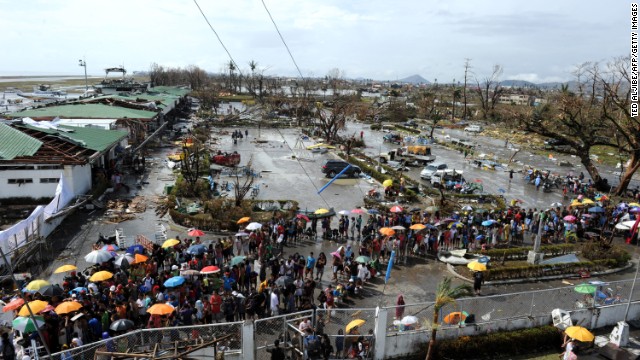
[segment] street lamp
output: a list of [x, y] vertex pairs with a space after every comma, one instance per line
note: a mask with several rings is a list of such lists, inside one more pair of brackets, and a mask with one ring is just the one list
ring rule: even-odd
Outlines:
[[82, 59], [80, 59], [79, 62], [79, 66], [84, 67], [85, 83], [85, 91], [88, 92], [88, 85], [87, 74], [86, 61]]

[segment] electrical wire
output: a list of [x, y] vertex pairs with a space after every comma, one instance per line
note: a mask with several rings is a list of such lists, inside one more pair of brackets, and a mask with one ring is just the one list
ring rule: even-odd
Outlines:
[[266, 5], [265, 1], [261, 0], [262, 3], [277, 32], [286, 49], [300, 76], [300, 78], [304, 80], [304, 77], [294, 57], [287, 44], [278, 27], [269, 10]]
[[235, 61], [227, 48], [224, 44], [220, 37], [206, 16], [196, 0], [193, 0], [199, 11], [205, 20], [209, 27], [215, 35], [217, 39], [227, 54], [231, 62], [235, 67], [238, 72], [242, 75], [243, 75], [241, 70], [240, 68]]

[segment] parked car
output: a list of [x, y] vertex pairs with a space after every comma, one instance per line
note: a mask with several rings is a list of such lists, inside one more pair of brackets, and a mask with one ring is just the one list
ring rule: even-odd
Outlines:
[[390, 133], [383, 136], [383, 142], [387, 142], [395, 144], [399, 144], [398, 145], [402, 143], [403, 139], [401, 135], [394, 133]]
[[415, 128], [419, 126], [418, 125], [416, 121], [412, 120], [408, 120], [407, 122], [403, 123], [403, 126], [407, 127], [411, 127]]
[[544, 148], [548, 150], [568, 151], [572, 148], [566, 143], [566, 141], [559, 139], [551, 138], [544, 141]]
[[433, 162], [425, 167], [421, 172], [420, 175], [421, 179], [427, 180], [431, 180], [431, 178], [437, 171], [447, 169], [448, 167], [446, 163], [440, 162]]
[[[322, 165], [321, 171], [328, 177], [332, 178], [334, 177], [350, 164], [348, 162], [341, 160], [334, 160], [330, 159], [324, 161]], [[351, 165], [351, 167], [342, 175], [348, 177], [359, 177], [362, 171], [359, 167], [355, 165]]]
[[483, 131], [483, 130], [482, 126], [478, 125], [470, 125], [464, 128], [465, 133], [466, 132], [472, 132], [479, 133]]

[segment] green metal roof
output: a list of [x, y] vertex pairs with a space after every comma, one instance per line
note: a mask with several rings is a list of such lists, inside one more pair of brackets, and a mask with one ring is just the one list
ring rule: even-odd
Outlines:
[[72, 104], [44, 107], [12, 113], [6, 116], [15, 118], [18, 117], [28, 117], [39, 118], [44, 117], [79, 118], [114, 119], [130, 118], [135, 119], [152, 119], [158, 114], [152, 111], [140, 110], [102, 104], [88, 104], [76, 103]]
[[129, 135], [126, 131], [118, 130], [109, 130], [91, 127], [78, 127], [62, 125], [57, 126], [60, 130], [36, 127], [28, 125], [24, 125], [24, 127], [54, 135], [70, 140], [86, 148], [100, 152], [106, 150], [114, 144]]
[[151, 93], [163, 93], [176, 96], [181, 97], [190, 93], [191, 91], [190, 89], [171, 86], [156, 86], [149, 89], [150, 94]]
[[12, 160], [17, 157], [28, 156], [34, 155], [43, 143], [40, 141], [6, 124], [0, 124], [0, 160]]

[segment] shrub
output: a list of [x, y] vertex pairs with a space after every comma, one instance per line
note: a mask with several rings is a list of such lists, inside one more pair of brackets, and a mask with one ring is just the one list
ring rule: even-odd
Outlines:
[[468, 359], [489, 358], [530, 353], [551, 350], [560, 348], [562, 341], [562, 335], [555, 327], [551, 326], [540, 327], [506, 332], [498, 332], [473, 337], [463, 336], [456, 339], [439, 340], [436, 344], [434, 358], [439, 359]]
[[373, 124], [370, 126], [371, 130], [380, 130], [382, 129], [382, 125], [378, 124]]
[[421, 132], [420, 130], [407, 127], [400, 125], [394, 125], [396, 129], [414, 134], [420, 134]]
[[611, 259], [615, 260], [618, 266], [625, 266], [631, 258], [630, 254], [626, 251], [618, 246], [613, 246], [601, 243], [603, 242], [592, 241], [584, 244], [581, 250], [584, 257], [590, 260], [607, 259]]

